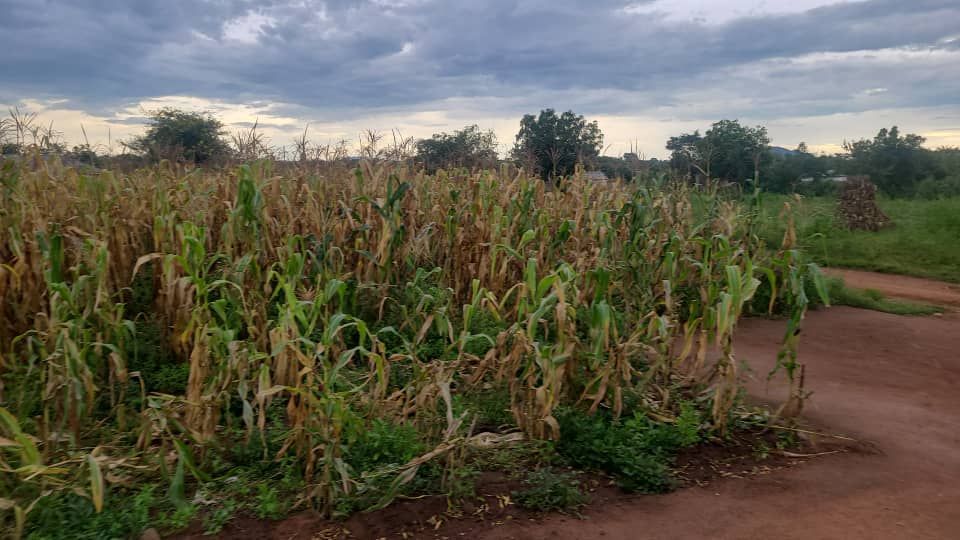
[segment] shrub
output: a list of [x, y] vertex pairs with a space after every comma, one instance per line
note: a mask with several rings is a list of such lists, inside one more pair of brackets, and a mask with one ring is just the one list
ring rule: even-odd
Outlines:
[[691, 404], [685, 404], [675, 424], [655, 423], [645, 416], [637, 414], [627, 419], [615, 420], [604, 414], [588, 415], [575, 409], [567, 409], [560, 415], [561, 437], [556, 450], [575, 467], [605, 471], [613, 475], [624, 490], [653, 493], [669, 491], [673, 485], [669, 466], [677, 451], [698, 442], [700, 421], [699, 414]]
[[924, 179], [917, 184], [916, 191], [916, 195], [918, 198], [931, 200], [936, 199], [942, 199], [954, 197], [960, 197], [960, 174], [939, 179], [931, 178]]
[[124, 494], [119, 492], [105, 501], [104, 510], [98, 514], [90, 500], [74, 493], [59, 492], [40, 499], [29, 515], [27, 529], [28, 537], [34, 540], [75, 539], [92, 539], [135, 538], [150, 524], [150, 513], [159, 502], [154, 494], [155, 490], [154, 486], [148, 485], [135, 492]]
[[556, 472], [548, 467], [531, 472], [524, 481], [526, 488], [512, 493], [512, 497], [520, 507], [543, 512], [550, 511], [561, 511], [574, 509], [586, 503], [586, 497], [581, 490], [580, 482], [573, 473]]
[[424, 452], [424, 445], [420, 440], [418, 431], [413, 426], [397, 424], [383, 419], [375, 419], [369, 427], [360, 431], [356, 439], [348, 448], [345, 460], [357, 473], [374, 470], [380, 467], [390, 465], [402, 465]]

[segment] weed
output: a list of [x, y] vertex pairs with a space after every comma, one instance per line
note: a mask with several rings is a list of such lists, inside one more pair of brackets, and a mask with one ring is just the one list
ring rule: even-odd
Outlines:
[[780, 450], [786, 450], [796, 448], [800, 441], [796, 432], [782, 430], [777, 432], [776, 447]]
[[566, 511], [575, 509], [585, 504], [587, 499], [581, 489], [580, 483], [575, 474], [571, 473], [554, 471], [553, 469], [546, 468], [531, 472], [524, 481], [526, 487], [512, 494], [513, 499], [517, 501], [518, 505], [527, 509], [544, 512], [551, 511]]
[[116, 493], [105, 502], [104, 510], [100, 513], [96, 512], [90, 500], [72, 493], [58, 493], [40, 499], [29, 515], [27, 526], [27, 537], [34, 540], [49, 539], [107, 539], [136, 537], [149, 526], [151, 512], [159, 503], [154, 494], [155, 488], [149, 485], [132, 494]]
[[176, 531], [186, 528], [196, 516], [198, 512], [198, 506], [191, 504], [187, 504], [173, 510], [161, 514], [158, 520], [158, 524], [160, 528]]
[[257, 484], [257, 490], [256, 515], [262, 519], [277, 519], [281, 517], [283, 508], [279, 500], [277, 492], [275, 489], [265, 484]]
[[424, 451], [424, 446], [420, 439], [420, 434], [413, 426], [394, 423], [388, 420], [375, 419], [368, 428], [362, 430], [357, 434], [356, 439], [347, 449], [345, 460], [356, 472], [372, 471], [384, 466], [398, 466], [406, 463]]
[[639, 414], [624, 420], [614, 420], [601, 413], [591, 416], [575, 410], [567, 410], [560, 416], [562, 436], [557, 446], [558, 453], [576, 467], [604, 471], [615, 476], [620, 486], [628, 491], [649, 492], [653, 493], [667, 491], [673, 486], [669, 466], [678, 449], [696, 444], [699, 439], [699, 414], [692, 406], [687, 405], [675, 424], [658, 424]]
[[753, 447], [753, 456], [756, 461], [761, 461], [765, 460], [769, 457], [771, 450], [769, 446], [766, 442], [762, 440], [758, 440]]
[[475, 498], [477, 493], [476, 489], [477, 487], [476, 483], [480, 473], [479, 469], [470, 465], [462, 465], [447, 471], [445, 486], [445, 492], [449, 501], [454, 505], [458, 504], [469, 499]]
[[233, 517], [237, 509], [237, 503], [231, 499], [227, 499], [220, 504], [211, 512], [204, 516], [203, 522], [204, 534], [211, 535], [219, 533]]

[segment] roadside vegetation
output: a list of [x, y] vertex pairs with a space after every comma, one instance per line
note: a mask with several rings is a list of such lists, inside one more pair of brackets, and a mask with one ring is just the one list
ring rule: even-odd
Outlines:
[[872, 289], [859, 289], [848, 287], [841, 278], [827, 278], [830, 301], [834, 305], [842, 305], [900, 315], [920, 316], [931, 315], [943, 312], [944, 308], [940, 306], [898, 299], [892, 299], [887, 297], [880, 292]]

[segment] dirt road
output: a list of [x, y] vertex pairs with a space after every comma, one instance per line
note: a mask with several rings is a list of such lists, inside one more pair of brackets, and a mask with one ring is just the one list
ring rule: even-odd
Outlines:
[[[841, 307], [811, 313], [806, 321], [800, 353], [807, 364], [807, 387], [814, 392], [805, 415], [816, 424], [874, 444], [882, 454], [842, 454], [815, 459], [797, 467], [749, 479], [724, 479], [705, 488], [690, 488], [664, 496], [643, 497], [603, 508], [590, 508], [584, 520], [555, 516], [538, 523], [519, 523], [487, 529], [475, 537], [493, 539], [796, 539], [960, 539], [960, 391], [960, 314], [952, 313], [943, 317], [913, 318]], [[757, 398], [781, 399], [784, 388], [762, 384], [782, 331], [783, 321], [744, 320], [737, 337], [738, 358], [748, 361], [758, 374], [750, 389]]]
[[890, 297], [923, 302], [936, 305], [956, 308], [960, 307], [960, 285], [913, 277], [846, 269], [829, 268], [824, 271], [829, 275], [843, 278], [846, 285], [860, 289], [871, 289], [876, 290]]

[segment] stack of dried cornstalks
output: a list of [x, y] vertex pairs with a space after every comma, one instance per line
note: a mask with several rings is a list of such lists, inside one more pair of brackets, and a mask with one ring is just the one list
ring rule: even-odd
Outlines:
[[866, 177], [862, 176], [849, 177], [841, 192], [838, 211], [841, 219], [848, 229], [876, 231], [890, 223], [889, 218], [881, 211], [876, 202], [877, 187]]

